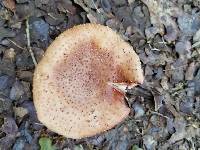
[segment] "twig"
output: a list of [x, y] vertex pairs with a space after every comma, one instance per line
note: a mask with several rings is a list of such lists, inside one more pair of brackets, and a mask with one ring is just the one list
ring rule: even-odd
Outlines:
[[100, 12], [95, 3], [94, 0], [91, 1], [93, 2], [95, 9], [96, 9], [99, 14]]
[[58, 19], [51, 14], [52, 13], [48, 13], [46, 14], [55, 20], [56, 20]]
[[26, 28], [27, 42], [28, 50], [29, 50], [31, 57], [35, 66], [37, 66], [37, 62], [34, 56], [34, 54], [31, 48], [30, 43], [30, 38], [29, 25], [29, 21], [27, 18], [26, 23]]
[[171, 119], [170, 118], [160, 113], [152, 111], [150, 111], [151, 113], [165, 118], [167, 119]]
[[161, 51], [159, 49], [155, 48], [152, 47], [150, 43], [148, 44], [151, 50], [154, 51]]
[[35, 122], [34, 124], [43, 126], [43, 124]]
[[27, 49], [22, 47], [15, 42], [9, 39], [6, 39], [15, 45], [17, 47], [23, 50], [27, 50]]
[[167, 47], [167, 44], [166, 46], [167, 42], [166, 43], [164, 39], [162, 35], [162, 42], [159, 42], [157, 43], [164, 44], [165, 47]]

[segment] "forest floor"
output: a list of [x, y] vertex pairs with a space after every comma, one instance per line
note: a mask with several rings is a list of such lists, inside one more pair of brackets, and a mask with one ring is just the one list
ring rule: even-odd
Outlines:
[[[161, 150], [169, 149], [178, 150], [200, 150], [200, 0], [92, 0], [1, 0], [0, 3], [0, 149], [3, 150], [35, 150], [40, 149], [51, 150], [55, 149], [76, 150], [98, 149], [111, 150], [139, 150], [143, 149], [150, 150], [156, 149]], [[131, 113], [127, 119], [115, 128], [96, 136], [79, 140], [67, 139], [52, 132], [46, 128], [38, 121], [32, 99], [32, 79], [35, 66], [30, 52], [32, 51], [35, 57], [37, 62], [41, 59], [46, 49], [55, 38], [61, 33], [67, 29], [79, 24], [87, 23], [89, 22], [103, 24], [108, 26], [119, 33], [123, 39], [131, 44], [140, 58], [144, 72], [145, 80], [143, 84], [135, 88], [128, 91], [127, 95], [129, 103], [131, 107]]]

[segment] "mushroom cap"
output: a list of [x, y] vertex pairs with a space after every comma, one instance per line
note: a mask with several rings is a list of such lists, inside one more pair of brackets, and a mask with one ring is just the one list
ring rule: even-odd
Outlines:
[[35, 69], [33, 83], [33, 98], [39, 120], [47, 127], [51, 130], [59, 134], [69, 138], [78, 139], [95, 135], [104, 131], [110, 129], [127, 117], [130, 111], [124, 100], [124, 94], [113, 88], [110, 83], [115, 83], [138, 84], [143, 82], [143, 75], [139, 58], [130, 45], [121, 39], [118, 34], [108, 27], [96, 24], [82, 24], [67, 30], [57, 37], [47, 49], [44, 56]]

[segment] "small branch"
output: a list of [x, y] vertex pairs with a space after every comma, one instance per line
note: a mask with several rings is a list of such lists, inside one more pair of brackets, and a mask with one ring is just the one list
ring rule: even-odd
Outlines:
[[161, 51], [159, 49], [155, 48], [152, 47], [150, 43], [148, 44], [149, 46], [151, 51]]
[[27, 50], [27, 49], [22, 47], [15, 42], [10, 39], [6, 39], [15, 45], [17, 47], [23, 50]]
[[163, 117], [167, 119], [171, 119], [170, 118], [160, 113], [152, 111], [150, 111], [152, 114], [157, 115]]
[[49, 16], [55, 20], [56, 20], [58, 19], [54, 17], [51, 13], [47, 13], [48, 17]]
[[29, 25], [29, 21], [27, 18], [26, 23], [26, 28], [27, 42], [28, 50], [29, 50], [31, 57], [35, 66], [37, 66], [37, 62], [34, 56], [34, 54], [31, 48], [30, 43], [30, 38]]
[[95, 9], [96, 9], [99, 14], [100, 12], [95, 3], [94, 0], [91, 1], [93, 2]]

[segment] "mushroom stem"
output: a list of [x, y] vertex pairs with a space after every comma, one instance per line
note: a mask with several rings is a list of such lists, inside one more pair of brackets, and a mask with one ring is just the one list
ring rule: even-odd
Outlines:
[[116, 83], [108, 82], [108, 85], [112, 86], [113, 88], [120, 92], [124, 94], [128, 91], [127, 90], [132, 88], [138, 85], [135, 83], [129, 83], [131, 84], [125, 83]]

